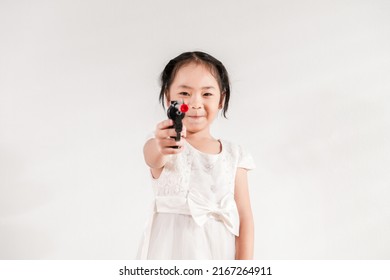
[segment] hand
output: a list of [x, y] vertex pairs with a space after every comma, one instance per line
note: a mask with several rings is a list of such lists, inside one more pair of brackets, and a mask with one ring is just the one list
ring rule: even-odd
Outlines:
[[[186, 129], [183, 124], [183, 129], [181, 133], [181, 140], [177, 142], [171, 137], [176, 137], [176, 132], [174, 128], [172, 128], [173, 122], [170, 118], [157, 124], [155, 132], [155, 137], [158, 149], [160, 153], [164, 155], [175, 154], [182, 152], [184, 148], [184, 141], [183, 137], [186, 137]], [[179, 148], [175, 148], [176, 145]]]

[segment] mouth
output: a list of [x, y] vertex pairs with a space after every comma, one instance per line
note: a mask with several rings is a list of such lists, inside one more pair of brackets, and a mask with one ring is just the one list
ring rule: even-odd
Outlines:
[[205, 116], [203, 115], [189, 115], [187, 116], [186, 116], [188, 124], [195, 124], [203, 122]]
[[188, 116], [189, 118], [194, 119], [199, 119], [205, 117], [203, 116], [198, 116], [194, 115], [196, 116]]

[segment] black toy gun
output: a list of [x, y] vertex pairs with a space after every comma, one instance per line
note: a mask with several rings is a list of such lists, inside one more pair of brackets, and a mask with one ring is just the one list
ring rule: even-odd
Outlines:
[[188, 110], [188, 105], [183, 102], [184, 103], [180, 103], [177, 101], [171, 101], [171, 104], [167, 111], [168, 118], [173, 120], [173, 127], [175, 130], [177, 135], [174, 137], [176, 142], [180, 141], [181, 137], [182, 127], [183, 129], [182, 120], [184, 118], [185, 114]]

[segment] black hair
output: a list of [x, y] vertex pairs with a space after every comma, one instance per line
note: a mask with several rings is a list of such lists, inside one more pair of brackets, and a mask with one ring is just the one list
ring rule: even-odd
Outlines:
[[222, 63], [218, 60], [212, 56], [206, 53], [198, 51], [192, 52], [185, 52], [174, 58], [166, 65], [160, 77], [161, 87], [160, 95], [159, 96], [159, 100], [165, 109], [164, 98], [169, 88], [170, 87], [177, 72], [182, 66], [191, 62], [200, 63], [210, 68], [210, 72], [214, 75], [217, 81], [222, 94], [224, 94], [223, 115], [226, 119], [226, 114], [230, 97], [230, 84], [228, 74], [226, 69]]

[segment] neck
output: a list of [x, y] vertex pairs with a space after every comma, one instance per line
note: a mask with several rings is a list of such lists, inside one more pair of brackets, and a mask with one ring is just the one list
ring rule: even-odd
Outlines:
[[186, 140], [193, 141], [195, 141], [205, 139], [214, 139], [211, 135], [209, 129], [200, 131], [196, 132], [192, 132], [188, 131], [186, 133]]

